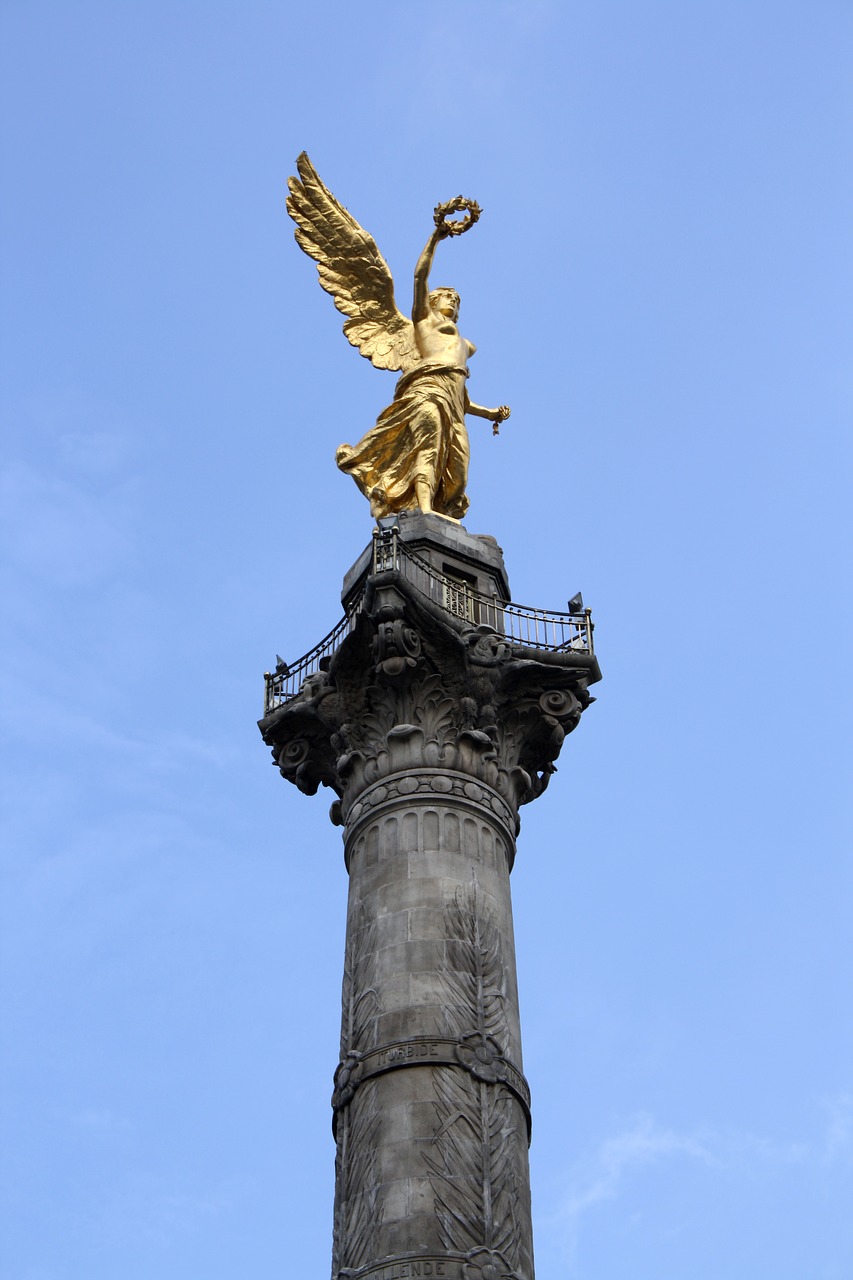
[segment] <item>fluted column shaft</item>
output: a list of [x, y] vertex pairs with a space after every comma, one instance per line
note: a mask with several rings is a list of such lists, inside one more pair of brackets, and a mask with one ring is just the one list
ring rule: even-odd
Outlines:
[[533, 1276], [528, 1164], [529, 1094], [523, 1077], [509, 877], [514, 845], [509, 808], [496, 791], [457, 772], [423, 768], [385, 778], [361, 795], [359, 817], [347, 825], [346, 846], [350, 883], [342, 1026], [342, 1060], [335, 1097], [338, 1152], [335, 1271], [368, 1268], [367, 1277], [436, 1275], [464, 1279], [489, 1273]]

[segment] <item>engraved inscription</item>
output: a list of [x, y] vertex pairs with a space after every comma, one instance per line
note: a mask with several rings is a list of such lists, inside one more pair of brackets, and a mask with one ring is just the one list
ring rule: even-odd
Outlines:
[[401, 1063], [439, 1057], [439, 1046], [437, 1042], [425, 1043], [409, 1042], [390, 1046], [377, 1052], [371, 1056], [378, 1069], [382, 1069], [388, 1066]]
[[463, 1263], [459, 1260], [423, 1256], [419, 1258], [409, 1258], [405, 1260], [390, 1260], [363, 1274], [360, 1280], [414, 1280], [421, 1277], [448, 1280], [461, 1280]]
[[[499, 1252], [482, 1247], [477, 1247], [460, 1256], [439, 1257], [434, 1255], [407, 1256], [387, 1259], [377, 1266], [360, 1273], [357, 1280], [444, 1280], [522, 1280], [516, 1271], [511, 1271], [506, 1257]], [[347, 1271], [340, 1273], [338, 1280], [345, 1280], [351, 1273]]]

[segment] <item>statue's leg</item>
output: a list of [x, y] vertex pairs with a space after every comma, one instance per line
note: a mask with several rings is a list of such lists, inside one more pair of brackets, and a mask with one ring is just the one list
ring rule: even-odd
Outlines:
[[470, 448], [467, 431], [462, 420], [450, 423], [446, 432], [447, 449], [441, 481], [434, 495], [436, 508], [439, 513], [458, 520], [463, 518], [469, 506], [469, 501], [466, 494]]
[[418, 506], [421, 511], [425, 513], [431, 513], [433, 510], [432, 501], [434, 493], [434, 478], [419, 474], [414, 477], [414, 488]]
[[417, 413], [412, 417], [411, 430], [414, 447], [412, 461], [412, 483], [418, 507], [424, 513], [433, 513], [435, 496], [440, 482], [441, 452], [443, 423], [439, 407], [427, 400], [418, 406]]

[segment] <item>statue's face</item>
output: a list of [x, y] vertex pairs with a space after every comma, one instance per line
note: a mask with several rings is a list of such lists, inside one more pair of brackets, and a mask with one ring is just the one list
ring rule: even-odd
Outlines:
[[433, 292], [431, 300], [432, 307], [442, 315], [455, 321], [458, 319], [460, 302], [458, 294], [449, 289], [440, 289]]

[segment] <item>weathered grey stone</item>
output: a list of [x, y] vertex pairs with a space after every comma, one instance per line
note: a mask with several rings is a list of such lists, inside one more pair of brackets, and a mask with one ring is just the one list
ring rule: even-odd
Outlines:
[[[531, 1099], [523, 1073], [510, 887], [520, 805], [536, 798], [547, 784], [565, 735], [575, 727], [599, 672], [592, 655], [522, 649], [443, 610], [392, 567], [375, 574], [369, 548], [344, 578], [344, 600], [364, 599], [354, 631], [297, 695], [260, 723], [283, 776], [310, 793], [323, 783], [338, 793], [350, 887], [342, 1004], [341, 1061], [336, 1073], [333, 1106], [337, 1146], [333, 1280], [424, 1274], [464, 1279], [489, 1272], [517, 1280], [534, 1280], [528, 1162]], [[428, 566], [504, 603], [510, 599], [506, 574], [498, 545], [437, 517], [416, 513], [398, 517], [399, 536]]]

